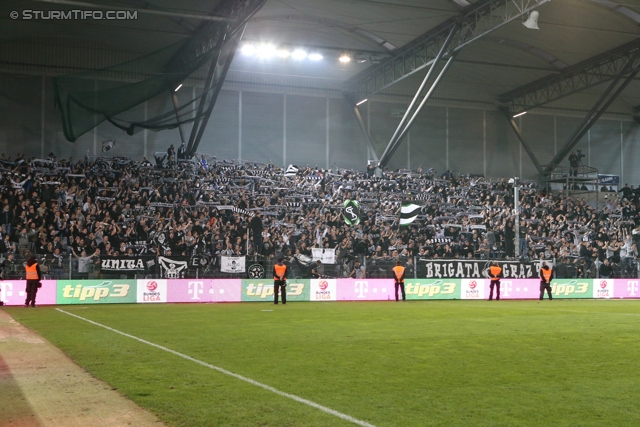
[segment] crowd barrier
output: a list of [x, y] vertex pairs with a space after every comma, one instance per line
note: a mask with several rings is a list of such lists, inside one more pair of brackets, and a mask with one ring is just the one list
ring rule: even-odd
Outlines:
[[[273, 281], [264, 279], [115, 279], [111, 280], [44, 280], [37, 296], [38, 305], [131, 303], [208, 303], [231, 302], [273, 302]], [[384, 301], [395, 300], [393, 279], [291, 279], [287, 285], [287, 301]], [[405, 282], [406, 300], [482, 300], [488, 298], [490, 281], [486, 279], [410, 279]], [[616, 298], [640, 298], [640, 279], [556, 279], [552, 281], [553, 298], [607, 299]], [[539, 279], [502, 279], [501, 298], [506, 300], [535, 299], [539, 298]], [[7, 305], [23, 305], [25, 298], [25, 280], [8, 280], [0, 282], [0, 298]]]

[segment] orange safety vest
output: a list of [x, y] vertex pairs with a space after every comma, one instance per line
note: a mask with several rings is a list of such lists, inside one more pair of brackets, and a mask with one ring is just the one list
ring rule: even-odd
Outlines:
[[543, 269], [545, 268], [541, 269], [542, 274], [545, 280], [545, 282], [549, 283], [552, 275], [552, 270], [551, 268], [547, 269]]
[[280, 265], [276, 264], [274, 267], [276, 275], [274, 278], [274, 280], [280, 280], [280, 277], [284, 277], [286, 273], [287, 268], [286, 265]]
[[39, 280], [37, 269], [37, 263], [32, 264], [34, 265], [29, 266], [25, 266], [26, 272], [26, 280]]
[[405, 268], [401, 266], [396, 266], [392, 268], [392, 272], [393, 271], [395, 275], [397, 280], [401, 280], [400, 279], [403, 275], [405, 271]]
[[497, 266], [491, 266], [490, 269], [490, 273], [492, 277], [491, 276], [491, 281], [499, 281], [501, 277], [497, 277], [501, 274], [502, 270], [501, 267]]

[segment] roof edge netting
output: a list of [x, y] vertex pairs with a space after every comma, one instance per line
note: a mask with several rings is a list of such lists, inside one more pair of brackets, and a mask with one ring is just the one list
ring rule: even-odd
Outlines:
[[[198, 108], [199, 101], [203, 100], [208, 104], [215, 103], [228, 66], [247, 21], [263, 6], [266, 0], [226, 0], [221, 2], [213, 12], [215, 16], [227, 17], [229, 21], [208, 21], [200, 25], [193, 34], [186, 39], [163, 48], [137, 59], [105, 68], [54, 78], [55, 100], [57, 108], [61, 111], [63, 128], [66, 139], [73, 142], [106, 120], [130, 134], [146, 129], [157, 131], [175, 128], [181, 124], [196, 121], [206, 108]], [[172, 102], [172, 95], [177, 86], [199, 69], [213, 61], [227, 65], [214, 84], [194, 99], [169, 111], [146, 118], [145, 110], [136, 107], [153, 98], [166, 98], [167, 102]], [[122, 76], [139, 75], [139, 81], [122, 81]]]

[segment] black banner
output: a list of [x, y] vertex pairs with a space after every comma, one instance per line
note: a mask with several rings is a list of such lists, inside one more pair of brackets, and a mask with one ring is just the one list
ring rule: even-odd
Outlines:
[[[420, 271], [420, 277], [429, 278], [488, 278], [487, 271], [492, 261], [490, 260], [435, 260], [419, 259]], [[503, 276], [506, 278], [538, 278], [542, 261], [504, 261], [498, 260], [498, 264], [503, 270]], [[552, 265], [553, 261], [547, 261], [547, 265]]]
[[101, 265], [101, 271], [109, 272], [114, 271], [142, 271], [146, 270], [147, 263], [146, 263], [144, 258], [139, 256], [100, 256]]

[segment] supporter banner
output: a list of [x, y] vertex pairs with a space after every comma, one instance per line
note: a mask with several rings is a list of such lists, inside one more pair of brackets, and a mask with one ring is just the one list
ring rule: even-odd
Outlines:
[[[593, 298], [593, 279], [553, 279], [551, 283], [552, 287], [552, 294], [553, 298], [569, 299], [574, 298]], [[546, 291], [545, 293], [545, 299], [547, 296]]]
[[145, 270], [145, 263], [143, 258], [138, 256], [134, 256], [130, 257], [126, 256], [100, 256], [101, 265], [101, 271], [136, 271]]
[[[432, 260], [420, 259], [420, 263], [426, 278], [485, 278], [488, 276], [485, 271], [490, 265], [492, 261], [482, 260]], [[529, 261], [525, 262], [511, 261], [497, 261], [503, 271], [504, 278], [538, 278], [539, 268], [542, 261]]]
[[167, 279], [146, 279], [144, 280], [137, 280], [137, 303], [167, 303]]
[[461, 279], [461, 299], [472, 300], [481, 300], [489, 297], [485, 295], [489, 285], [489, 280], [481, 279]]
[[390, 300], [395, 299], [394, 294], [394, 279], [339, 279], [337, 282], [337, 300], [359, 301]]
[[135, 303], [137, 299], [136, 280], [63, 280], [57, 282], [57, 304], [90, 304], [113, 303]]
[[310, 301], [335, 301], [337, 296], [336, 291], [337, 287], [336, 283], [336, 279], [310, 279]]
[[634, 278], [632, 279], [615, 279], [614, 282], [615, 297], [620, 298], [640, 298], [640, 279]]
[[[420, 300], [443, 299], [461, 299], [461, 279], [411, 279], [409, 280], [405, 280], [405, 292], [407, 300]], [[399, 290], [399, 298], [401, 296]], [[394, 286], [392, 282], [391, 286]]]
[[239, 257], [235, 257], [221, 256], [221, 272], [232, 273], [245, 273], [245, 257], [243, 256]]
[[160, 256], [158, 259], [158, 263], [159, 273], [161, 278], [175, 279], [184, 278], [187, 272], [188, 267], [188, 263], [187, 258], [183, 257], [171, 257], [171, 258]]
[[601, 185], [619, 185], [620, 183], [620, 176], [618, 175], [602, 174], [598, 174], [598, 184]]
[[192, 302], [238, 302], [242, 301], [242, 279], [185, 279], [183, 280], [168, 280], [167, 295], [167, 302], [177, 303]]
[[322, 264], [335, 264], [335, 248], [312, 248], [312, 258], [314, 262], [320, 260]]
[[[0, 301], [9, 306], [23, 306], [26, 298], [26, 280], [4, 280], [0, 282]], [[56, 305], [56, 280], [41, 280], [42, 286], [38, 291], [36, 297], [36, 305]]]
[[[273, 280], [257, 279], [242, 279], [242, 301], [260, 301], [273, 302], [274, 298], [273, 293], [274, 291]], [[309, 301], [309, 297], [310, 280], [306, 279], [292, 279], [287, 281], [287, 301]]]
[[[501, 299], [539, 299], [539, 293], [540, 279], [502, 279], [500, 288], [501, 292]], [[487, 299], [489, 290], [485, 289]], [[490, 285], [490, 280], [487, 280], [487, 285]], [[495, 290], [494, 292], [494, 299], [495, 297]]]

